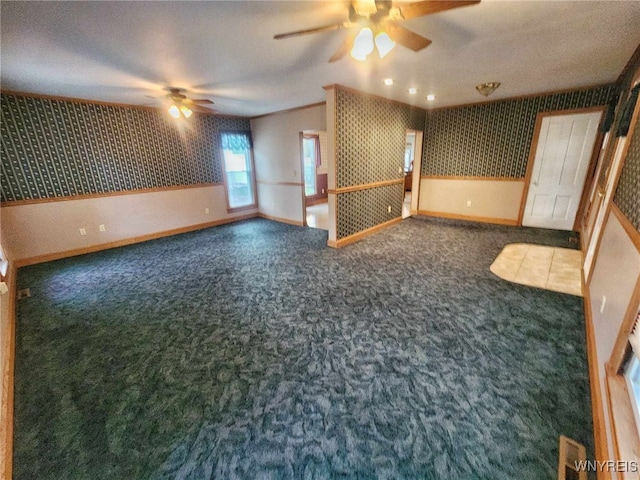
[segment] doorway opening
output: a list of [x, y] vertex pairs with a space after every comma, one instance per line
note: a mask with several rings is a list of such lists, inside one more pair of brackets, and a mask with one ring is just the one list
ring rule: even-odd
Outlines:
[[407, 218], [413, 215], [417, 214], [418, 198], [420, 182], [420, 173], [422, 161], [421, 155], [422, 145], [422, 132], [415, 130], [407, 130], [405, 146], [403, 171], [404, 175], [403, 197], [402, 218]]
[[326, 151], [326, 131], [302, 131], [301, 136], [301, 169], [303, 173], [303, 201], [305, 225], [312, 228], [329, 230], [328, 200], [327, 183], [326, 155], [322, 153]]

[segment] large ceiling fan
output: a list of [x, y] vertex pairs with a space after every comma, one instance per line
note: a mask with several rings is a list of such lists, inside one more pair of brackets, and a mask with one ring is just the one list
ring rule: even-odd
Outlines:
[[169, 114], [175, 118], [179, 118], [183, 116], [188, 119], [194, 111], [204, 113], [213, 113], [214, 111], [204, 106], [205, 105], [211, 105], [215, 103], [208, 99], [198, 99], [188, 98], [184, 93], [186, 89], [170, 87], [166, 89], [170, 92], [166, 96], [168, 107]]
[[344, 22], [275, 35], [273, 39], [281, 39], [322, 32], [344, 29], [348, 29], [349, 33], [339, 48], [328, 61], [335, 62], [345, 56], [347, 52], [351, 51], [351, 55], [358, 60], [364, 60], [368, 54], [372, 52], [375, 45], [381, 58], [385, 56], [397, 43], [416, 52], [426, 48], [432, 41], [407, 29], [399, 24], [399, 22], [452, 9], [480, 3], [480, 0], [450, 0], [446, 1], [430, 0], [411, 3], [403, 3], [395, 4], [390, 0], [351, 0], [349, 7], [349, 18]]

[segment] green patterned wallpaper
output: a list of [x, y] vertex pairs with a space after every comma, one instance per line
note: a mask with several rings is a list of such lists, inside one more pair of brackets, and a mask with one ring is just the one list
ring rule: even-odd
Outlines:
[[250, 130], [249, 121], [241, 118], [194, 115], [184, 124], [186, 128], [178, 128], [173, 120], [159, 110], [94, 104], [11, 95], [1, 95], [0, 135], [2, 154], [0, 186], [2, 202], [105, 193], [151, 188], [222, 182], [218, 136], [219, 130]]
[[407, 129], [423, 130], [424, 124], [424, 110], [372, 97], [338, 89], [336, 93], [336, 159], [337, 173], [336, 184], [338, 188], [403, 178], [403, 174], [398, 172], [398, 168], [403, 166]]
[[615, 88], [612, 84], [592, 89], [493, 102], [465, 107], [428, 111], [426, 117], [422, 171], [422, 176], [463, 176], [521, 178], [525, 176], [530, 147], [534, 132], [536, 116], [540, 112], [583, 108], [608, 104], [611, 96], [615, 93]]
[[[375, 226], [401, 216], [404, 191], [404, 184], [393, 184], [380, 187], [367, 189], [344, 193], [337, 195], [337, 209], [338, 213], [337, 226], [338, 238], [344, 238], [348, 236]], [[352, 212], [352, 215], [344, 215], [344, 212]], [[386, 209], [391, 206], [391, 213]]]
[[633, 132], [628, 132], [634, 136], [630, 139], [630, 144], [620, 177], [614, 199], [615, 203], [636, 228], [640, 232], [640, 121], [637, 121], [634, 128]]
[[[336, 187], [340, 188], [393, 180], [401, 180], [404, 174], [397, 169], [403, 165], [407, 129], [423, 131], [426, 112], [422, 109], [336, 88]], [[341, 239], [401, 216], [403, 189], [401, 183], [351, 192], [337, 193], [337, 238]], [[388, 213], [387, 207], [392, 205], [392, 213]]]

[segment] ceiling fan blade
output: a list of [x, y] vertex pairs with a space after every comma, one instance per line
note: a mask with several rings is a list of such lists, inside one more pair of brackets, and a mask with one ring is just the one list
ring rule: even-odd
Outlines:
[[348, 34], [341, 45], [335, 53], [331, 57], [329, 60], [329, 64], [335, 62], [341, 59], [350, 51], [353, 46], [353, 43], [356, 35], [353, 32]]
[[201, 105], [208, 104], [214, 104], [214, 102], [208, 99], [190, 99], [190, 102], [193, 104], [203, 104]]
[[389, 16], [394, 20], [406, 20], [443, 11], [476, 4], [480, 3], [481, 0], [433, 0], [431, 1], [423, 1], [397, 7], [392, 9]]
[[273, 39], [282, 39], [310, 34], [323, 32], [328, 31], [332, 31], [350, 27], [350, 22], [341, 23], [301, 30], [285, 33], [274, 35]]
[[196, 105], [189, 105], [188, 108], [194, 112], [204, 113], [208, 113], [209, 114], [218, 112], [218, 110], [217, 110], [200, 105], [194, 104]]
[[433, 43], [428, 39], [417, 34], [403, 27], [393, 23], [387, 23], [385, 28], [390, 37], [397, 43], [406, 47], [416, 52], [421, 50]]

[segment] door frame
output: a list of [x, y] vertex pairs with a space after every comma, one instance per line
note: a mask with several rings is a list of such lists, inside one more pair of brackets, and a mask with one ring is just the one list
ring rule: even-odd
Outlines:
[[300, 168], [299, 175], [299, 179], [301, 183], [300, 192], [301, 192], [302, 212], [302, 226], [308, 227], [306, 216], [306, 197], [305, 190], [304, 167], [304, 135], [305, 135], [304, 131], [299, 131], [299, 162]]
[[[585, 108], [553, 111], [541, 112], [537, 114], [533, 137], [530, 146], [530, 150], [524, 182], [523, 194], [522, 194], [517, 226], [523, 226], [523, 219], [525, 211], [527, 199], [530, 187], [532, 174], [543, 120], [548, 117], [568, 115], [585, 114], [601, 111], [603, 114], [600, 121], [601, 124], [607, 106], [594, 106]], [[596, 137], [587, 172], [593, 172], [597, 162], [599, 149], [598, 147], [601, 143], [602, 135], [598, 127], [598, 134]], [[585, 197], [586, 191], [587, 179], [586, 177], [582, 187], [581, 196], [573, 227], [575, 229], [579, 216], [580, 208], [586, 201]]]
[[615, 148], [614, 144], [618, 141], [614, 137], [613, 124], [607, 133], [602, 134], [600, 149], [598, 153], [597, 163], [594, 174], [590, 180], [589, 190], [589, 194], [582, 213], [582, 220], [579, 226], [581, 245], [582, 250], [585, 252], [594, 230], [599, 209], [604, 198], [604, 190], [607, 188], [601, 188], [599, 180], [602, 174], [602, 169], [604, 168], [605, 158], [607, 155], [614, 156]]
[[587, 172], [579, 205], [576, 212], [576, 216], [572, 230], [582, 233], [582, 220], [589, 205], [592, 194], [591, 189], [587, 187], [592, 185], [593, 180], [596, 176], [598, 169], [599, 158], [605, 136], [601, 130], [603, 116], [599, 125], [592, 154]]

